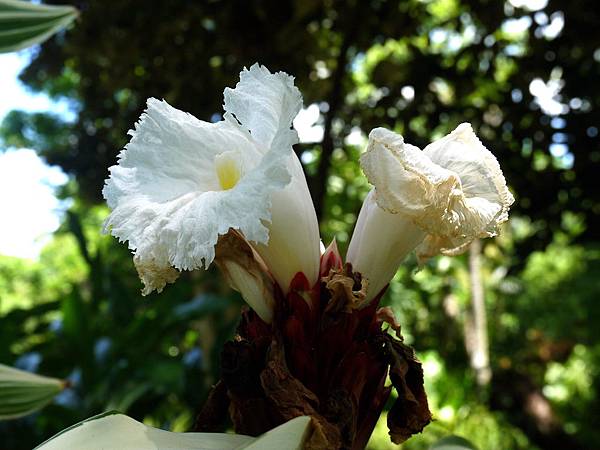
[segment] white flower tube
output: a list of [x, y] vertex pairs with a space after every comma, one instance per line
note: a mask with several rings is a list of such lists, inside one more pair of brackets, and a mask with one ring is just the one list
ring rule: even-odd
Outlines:
[[[305, 274], [311, 286], [317, 282], [320, 260], [320, 242], [318, 222], [304, 173], [300, 161], [293, 151], [286, 135], [293, 134], [293, 145], [298, 141], [296, 131], [290, 130], [291, 123], [302, 107], [301, 93], [294, 86], [292, 77], [279, 73], [280, 78], [284, 79], [288, 93], [277, 91], [264, 82], [266, 69], [262, 67], [262, 73], [253, 69], [256, 65], [249, 71], [242, 72], [236, 89], [225, 89], [225, 109], [234, 113], [237, 119], [248, 128], [253, 135], [262, 142], [268, 142], [273, 147], [283, 147], [288, 150], [287, 169], [292, 181], [284, 188], [275, 190], [272, 195], [271, 221], [268, 241], [251, 239], [256, 242], [255, 247], [285, 294], [288, 290], [289, 286], [296, 273], [301, 272]], [[278, 128], [272, 125], [278, 119]]]
[[370, 299], [377, 295], [389, 282], [393, 277], [402, 260], [424, 240], [427, 233], [414, 224], [406, 215], [389, 213], [377, 205], [375, 198], [375, 190], [372, 190], [364, 200], [348, 250], [346, 261], [352, 263], [354, 271], [358, 271], [368, 280], [367, 291], [367, 298]]
[[284, 291], [297, 271], [304, 272], [312, 283], [316, 281], [319, 264], [319, 239], [316, 217], [304, 176], [291, 146], [297, 142], [297, 133], [291, 128], [292, 120], [301, 108], [302, 98], [291, 77], [284, 73], [271, 74], [266, 68], [256, 65], [242, 71], [237, 88], [225, 90], [225, 113], [223, 121], [216, 123], [203, 122], [156, 99], [149, 99], [147, 109], [131, 133], [132, 139], [119, 156], [119, 164], [111, 168], [103, 193], [112, 211], [104, 227], [122, 241], [128, 241], [142, 279], [147, 284], [144, 293], [162, 289], [166, 283], [174, 281], [176, 273], [170, 266], [180, 271], [209, 266], [214, 259], [217, 240], [231, 229], [237, 230], [260, 251], [264, 261]]
[[375, 188], [364, 201], [348, 251], [347, 260], [369, 280], [367, 298], [374, 298], [392, 278], [402, 260], [415, 248], [421, 260], [439, 253], [453, 255], [465, 250], [472, 239], [497, 235], [498, 225], [507, 220], [509, 207], [514, 200], [508, 189], [497, 160], [478, 140], [469, 124], [462, 124], [449, 135], [427, 146], [424, 151], [405, 143], [402, 136], [379, 127], [370, 133], [367, 151], [361, 158], [361, 167]]

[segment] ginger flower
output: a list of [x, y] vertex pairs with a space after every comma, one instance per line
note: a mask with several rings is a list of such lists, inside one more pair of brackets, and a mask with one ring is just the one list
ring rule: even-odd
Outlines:
[[[292, 121], [302, 106], [302, 98], [291, 76], [281, 72], [272, 74], [264, 67], [257, 64], [241, 72], [239, 82], [234, 89], [227, 88], [224, 93], [224, 119], [217, 123], [204, 122], [161, 101], [151, 98], [135, 129], [130, 132], [131, 140], [120, 154], [118, 165], [112, 166], [103, 193], [112, 211], [104, 228], [122, 241], [128, 241], [136, 266], [145, 285], [144, 294], [163, 289], [166, 283], [175, 281], [179, 271], [208, 267], [215, 257], [215, 248], [220, 237], [234, 229], [252, 245], [282, 290], [286, 292], [293, 277], [301, 271], [312, 285], [317, 281], [320, 255], [317, 220], [301, 165], [291, 146], [298, 141], [297, 134], [291, 127]], [[227, 262], [230, 272], [228, 278], [233, 284], [236, 279], [243, 296], [255, 296], [263, 290], [248, 286], [247, 278]]]
[[403, 259], [415, 248], [420, 261], [437, 254], [455, 255], [465, 250], [474, 239], [497, 235], [499, 225], [508, 219], [508, 210], [514, 199], [509, 191], [497, 160], [478, 139], [469, 124], [463, 123], [448, 135], [430, 144], [423, 150], [404, 142], [402, 136], [380, 127], [370, 132], [367, 152], [361, 156], [361, 167], [374, 188], [364, 201], [347, 254], [347, 261], [368, 280], [368, 298], [373, 298], [389, 283]]

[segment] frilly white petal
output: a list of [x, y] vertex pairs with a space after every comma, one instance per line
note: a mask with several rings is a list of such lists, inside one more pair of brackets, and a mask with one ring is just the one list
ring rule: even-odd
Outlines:
[[[209, 265], [214, 260], [216, 240], [231, 229], [239, 230], [257, 249], [282, 289], [286, 291], [290, 281], [297, 272], [304, 272], [312, 283], [317, 281], [319, 260], [318, 224], [302, 168], [291, 147], [299, 139], [290, 124], [302, 105], [301, 93], [293, 86], [293, 78], [283, 73], [272, 74], [264, 67], [256, 64], [242, 72], [235, 89], [225, 89], [225, 120], [215, 124], [203, 122], [160, 101], [152, 99], [132, 134], [132, 140], [121, 153], [119, 163], [110, 169], [111, 174], [103, 192], [112, 210], [104, 228], [123, 241], [128, 241], [138, 261], [150, 262], [152, 270], [144, 272], [147, 289], [162, 288], [164, 282], [154, 269], [172, 266], [180, 270], [189, 270]], [[235, 267], [231, 270], [240, 285], [240, 277]]]
[[[268, 230], [263, 222], [270, 220], [271, 194], [284, 188], [291, 180], [288, 167], [290, 139], [287, 150], [280, 146], [264, 152], [263, 147], [231, 118], [215, 124], [203, 122], [156, 99], [149, 99], [147, 109], [131, 133], [132, 139], [119, 156], [119, 164], [110, 168], [110, 177], [106, 183], [103, 193], [112, 211], [104, 227], [122, 241], [129, 241], [129, 246], [141, 261], [151, 261], [159, 267], [172, 266], [178, 269], [189, 270], [209, 265], [214, 258], [214, 247], [220, 234], [224, 234], [231, 228], [241, 230], [247, 239], [264, 243], [268, 242]], [[220, 191], [217, 176], [214, 170], [214, 157], [225, 151], [238, 151], [246, 169], [244, 175], [232, 189]]]
[[290, 129], [291, 123], [302, 107], [302, 97], [300, 92], [294, 85], [294, 78], [286, 73], [280, 72], [272, 74], [267, 68], [256, 63], [249, 69], [244, 69], [240, 74], [240, 80], [234, 89], [226, 88], [224, 92], [224, 107], [226, 111], [234, 115], [244, 128], [248, 129], [256, 141], [261, 143], [268, 148], [284, 131], [288, 134], [292, 134], [297, 137], [296, 133]]

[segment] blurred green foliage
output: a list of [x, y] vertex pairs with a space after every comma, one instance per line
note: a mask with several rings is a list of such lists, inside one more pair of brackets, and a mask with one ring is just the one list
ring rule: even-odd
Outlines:
[[[294, 74], [307, 104], [317, 103], [321, 112], [317, 124], [324, 127], [323, 142], [297, 145], [321, 219], [323, 241], [335, 238], [345, 251], [361, 202], [370, 188], [357, 163], [368, 131], [379, 125], [401, 132], [407, 141], [422, 147], [463, 121], [472, 122], [483, 142], [497, 155], [517, 199], [512, 217], [499, 238], [483, 242], [482, 266], [493, 378], [488, 386], [478, 387], [466, 347], [471, 290], [468, 257], [437, 257], [421, 268], [410, 258], [398, 272], [384, 299], [397, 313], [406, 340], [415, 347], [424, 364], [427, 390], [436, 422], [401, 448], [424, 450], [448, 433], [466, 437], [480, 449], [587, 449], [600, 447], [600, 384], [600, 264], [599, 141], [600, 11], [593, 0], [540, 3], [539, 11], [513, 6], [520, 2], [462, 0], [233, 2], [125, 1], [73, 0], [82, 17], [76, 27], [46, 42], [20, 77], [32, 89], [72, 101], [76, 120], [45, 114], [12, 111], [0, 126], [4, 146], [28, 146], [72, 176], [61, 195], [73, 202], [62, 226], [35, 262], [0, 256], [0, 362], [71, 380], [74, 385], [42, 412], [18, 421], [0, 422], [1, 442], [8, 448], [29, 448], [74, 422], [109, 409], [118, 409], [147, 424], [178, 431], [187, 429], [217, 373], [220, 344], [231, 336], [239, 316], [240, 298], [226, 288], [215, 270], [186, 274], [161, 294], [144, 298], [127, 247], [99, 233], [107, 210], [101, 203], [101, 186], [149, 96], [160, 97], [204, 120], [219, 119], [223, 87], [234, 85], [241, 67], [258, 61], [270, 68]], [[537, 79], [563, 87], [553, 98], [560, 111], [543, 110], [529, 86]], [[368, 447], [374, 449], [391, 448], [383, 416]]]
[[105, 207], [82, 208], [75, 204], [70, 210], [63, 226], [45, 248], [36, 263], [9, 257], [0, 257], [0, 275], [2, 319], [0, 330], [0, 359], [22, 368], [67, 379], [73, 384], [42, 412], [18, 421], [0, 422], [0, 433], [5, 448], [31, 448], [69, 424], [108, 409], [117, 409], [145, 419], [148, 424], [184, 431], [192, 425], [194, 409], [199, 406], [214, 378], [222, 342], [231, 335], [238, 319], [240, 300], [229, 291], [225, 291], [212, 271], [205, 274], [192, 274], [197, 280], [178, 283], [168, 293], [142, 298], [138, 279], [127, 249], [111, 238], [100, 234], [102, 219], [108, 211]]

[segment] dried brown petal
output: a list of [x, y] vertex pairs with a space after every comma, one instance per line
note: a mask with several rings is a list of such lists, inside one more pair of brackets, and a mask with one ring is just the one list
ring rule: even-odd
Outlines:
[[180, 272], [171, 266], [163, 266], [159, 265], [153, 260], [142, 260], [137, 254], [134, 258], [134, 264], [139, 276], [143, 283], [142, 295], [146, 296], [155, 290], [160, 293], [167, 284], [172, 283], [179, 277]]
[[222, 424], [227, 416], [229, 404], [229, 399], [227, 393], [227, 388], [223, 382], [219, 381], [210, 391], [207, 399], [197, 416], [196, 419], [193, 431], [196, 432], [219, 432]]
[[237, 433], [257, 436], [282, 423], [271, 415], [270, 403], [265, 397], [260, 384], [260, 374], [264, 363], [265, 353], [258, 342], [248, 341], [238, 336], [234, 340], [225, 343], [221, 356], [221, 365], [222, 379], [227, 388], [230, 401], [229, 413], [235, 429]]
[[394, 313], [392, 308], [389, 306], [385, 306], [387, 307], [382, 307], [377, 310], [376, 314], [376, 318], [378, 322], [383, 323], [383, 322], [388, 323], [391, 328], [396, 332], [396, 336], [402, 340], [401, 333], [401, 325], [397, 320]]
[[350, 312], [355, 309], [360, 309], [367, 305], [366, 300], [367, 280], [361, 277], [359, 273], [353, 272], [351, 264], [346, 264], [342, 269], [331, 269], [328, 275], [322, 278], [326, 288], [330, 293], [331, 297], [325, 309], [326, 312]]
[[390, 359], [390, 378], [399, 395], [388, 415], [388, 423], [389, 433], [393, 442], [399, 444], [405, 441], [414, 434], [421, 432], [426, 425], [431, 421], [431, 414], [429, 410], [424, 385], [423, 372], [421, 364], [416, 358], [413, 349], [387, 334], [384, 335], [386, 350]]

